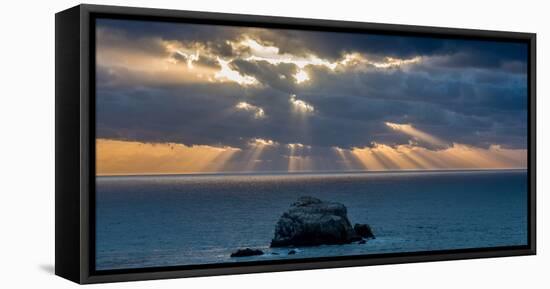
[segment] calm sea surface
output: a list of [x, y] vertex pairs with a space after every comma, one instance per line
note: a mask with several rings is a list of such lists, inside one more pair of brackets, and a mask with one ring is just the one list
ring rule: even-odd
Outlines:
[[[280, 259], [334, 256], [521, 245], [527, 244], [527, 171], [473, 171], [469, 172], [452, 172], [313, 174], [156, 176], [98, 177], [96, 199], [96, 270], [167, 266]], [[278, 218], [298, 197], [307, 195], [347, 205], [349, 218], [352, 223], [369, 223], [377, 238], [362, 245], [355, 244], [297, 248], [298, 254], [288, 256], [285, 248], [270, 249], [269, 245]], [[241, 258], [229, 258], [230, 253], [243, 246], [263, 249], [267, 255]]]

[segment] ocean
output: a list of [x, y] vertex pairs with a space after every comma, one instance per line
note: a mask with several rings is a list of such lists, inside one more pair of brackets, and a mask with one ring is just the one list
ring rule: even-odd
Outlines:
[[[384, 172], [352, 173], [256, 174], [221, 174], [154, 176], [113, 176], [96, 178], [96, 270], [122, 269], [251, 261], [406, 252], [527, 245], [527, 172], [523, 170], [501, 171]], [[331, 245], [296, 248], [297, 254], [288, 255], [289, 248], [269, 248], [276, 222], [283, 212], [300, 196], [311, 196], [344, 204], [348, 210], [348, 217], [352, 223], [366, 223], [371, 226], [376, 237], [365, 244]], [[231, 252], [246, 247], [262, 249], [267, 254], [252, 257], [230, 258]]]

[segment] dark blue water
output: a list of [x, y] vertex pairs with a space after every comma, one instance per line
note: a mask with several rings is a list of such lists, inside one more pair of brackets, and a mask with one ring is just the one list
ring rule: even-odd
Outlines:
[[[521, 245], [527, 244], [527, 171], [376, 173], [278, 175], [236, 175], [97, 177], [96, 269], [117, 269], [280, 259], [453, 249]], [[363, 245], [355, 244], [298, 248], [298, 254], [287, 256], [287, 249], [268, 249], [277, 219], [299, 196], [309, 195], [325, 200], [340, 202], [347, 206], [351, 223], [370, 223], [377, 238]], [[230, 258], [230, 253], [241, 247], [263, 248], [268, 254], [256, 257]]]

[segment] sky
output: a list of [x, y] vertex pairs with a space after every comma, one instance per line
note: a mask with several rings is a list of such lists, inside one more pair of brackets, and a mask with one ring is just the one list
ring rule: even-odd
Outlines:
[[372, 34], [311, 31], [126, 20], [98, 19], [96, 26], [96, 166], [98, 175], [166, 174], [275, 171], [280, 172], [352, 171], [527, 168], [527, 44], [521, 43]]

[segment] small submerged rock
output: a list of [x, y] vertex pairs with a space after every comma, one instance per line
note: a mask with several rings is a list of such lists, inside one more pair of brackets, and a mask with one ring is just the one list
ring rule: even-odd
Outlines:
[[288, 254], [289, 255], [293, 255], [297, 253], [296, 250], [293, 249], [289, 251]]
[[340, 244], [347, 244], [367, 238], [375, 237], [367, 224], [357, 224], [353, 228], [347, 216], [347, 208], [342, 204], [334, 202], [327, 202], [316, 198], [305, 196], [307, 197], [300, 197], [296, 202], [291, 205], [290, 209], [281, 216], [276, 225], [275, 230], [274, 237], [271, 242], [271, 247], [310, 246]]
[[363, 238], [368, 238], [375, 239], [375, 237], [370, 226], [367, 224], [355, 224], [354, 226], [354, 230], [357, 234]]
[[257, 249], [244, 248], [246, 249], [239, 249], [231, 254], [230, 257], [242, 257], [255, 256], [262, 255], [265, 253], [261, 250]]
[[364, 239], [360, 240], [357, 244], [365, 244], [368, 242]]

